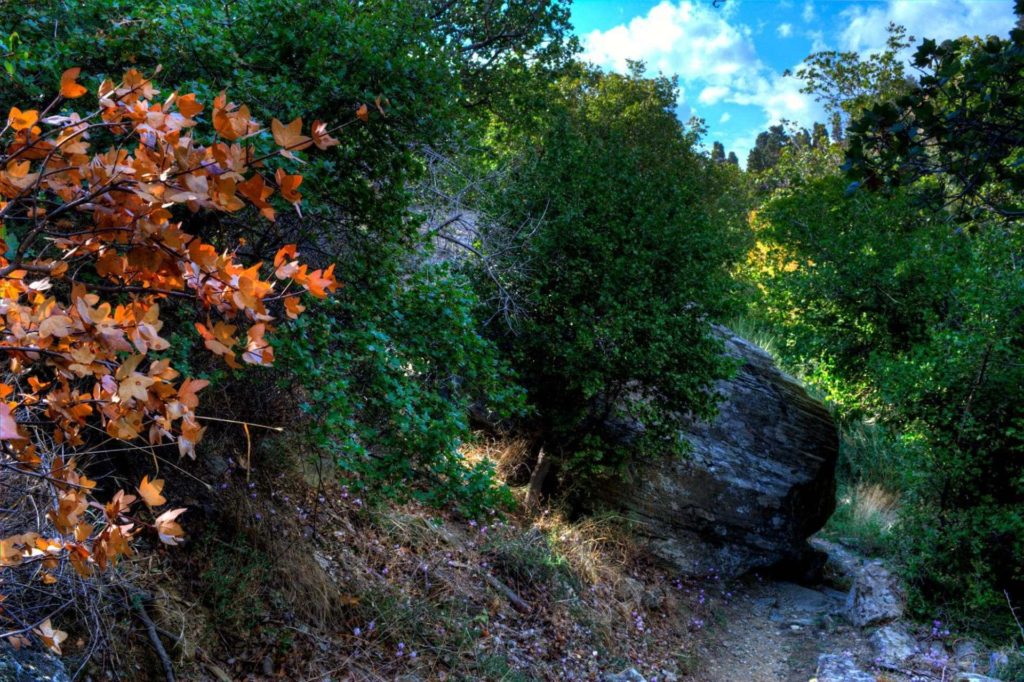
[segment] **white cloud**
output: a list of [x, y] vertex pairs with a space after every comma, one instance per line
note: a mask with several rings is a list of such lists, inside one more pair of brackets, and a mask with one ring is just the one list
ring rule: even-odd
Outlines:
[[794, 77], [783, 76], [773, 72], [769, 72], [759, 77], [749, 91], [735, 94], [727, 100], [734, 104], [758, 106], [764, 110], [766, 119], [765, 126], [785, 119], [809, 128], [814, 121], [826, 120], [825, 113], [820, 104], [815, 101], [812, 95], [800, 92], [803, 83]]
[[622, 24], [605, 31], [596, 30], [583, 37], [584, 59], [617, 71], [625, 71], [628, 60], [643, 59], [651, 70], [678, 75], [682, 81], [705, 80], [724, 86], [734, 74], [760, 66], [748, 26], [733, 26], [728, 20], [732, 14], [712, 7], [710, 3], [684, 1], [677, 4], [664, 0], [645, 15], [636, 17], [627, 24]]
[[[761, 62], [753, 41], [754, 31], [736, 20], [743, 18], [743, 11], [735, 11], [736, 4], [730, 3], [723, 9], [714, 9], [711, 3], [698, 0], [663, 1], [645, 14], [605, 31], [595, 30], [583, 37], [584, 58], [600, 66], [621, 72], [626, 69], [629, 60], [643, 60], [650, 71], [678, 75], [683, 86], [696, 95], [695, 100], [687, 101], [681, 94], [677, 113], [683, 118], [696, 112], [692, 105], [713, 106], [724, 102], [758, 108], [763, 114], [763, 124], [751, 128], [756, 131], [786, 118], [808, 128], [815, 120], [824, 120], [823, 112], [812, 96], [799, 92], [800, 82], [786, 77]], [[725, 135], [723, 140], [742, 157], [753, 144], [753, 133], [746, 138], [730, 140]], [[724, 112], [718, 121], [720, 126], [731, 120], [731, 115]], [[814, 9], [809, 2], [803, 11], [813, 13]], [[793, 33], [793, 25], [787, 25], [786, 34]]]
[[[676, 113], [684, 120], [697, 111], [693, 106], [711, 107], [725, 103], [748, 107], [763, 114], [762, 124], [754, 124], [737, 137], [714, 133], [743, 158], [753, 144], [756, 132], [785, 118], [807, 128], [815, 121], [827, 120], [822, 108], [811, 95], [800, 92], [801, 82], [766, 65], [758, 55], [754, 41], [775, 37], [759, 25], [756, 31], [742, 22], [744, 15], [739, 2], [729, 2], [717, 9], [708, 0], [662, 0], [647, 13], [605, 31], [596, 30], [582, 37], [584, 58], [604, 68], [624, 72], [628, 60], [643, 60], [650, 71], [678, 75], [682, 87]], [[801, 36], [810, 42], [811, 53], [833, 48], [867, 53], [884, 47], [890, 20], [905, 26], [912, 36], [942, 39], [963, 35], [1005, 34], [1014, 26], [1013, 0], [856, 0], [837, 13], [816, 0], [784, 0], [791, 11], [798, 11], [804, 24], [782, 23], [773, 32], [780, 38]], [[717, 125], [729, 123], [735, 114], [722, 113]], [[823, 15], [830, 18], [828, 27], [824, 25]]]
[[717, 103], [729, 94], [729, 88], [725, 86], [714, 85], [704, 88], [698, 96], [698, 101], [703, 104], [712, 105]]
[[868, 52], [883, 49], [887, 38], [887, 25], [892, 22], [905, 26], [909, 34], [919, 38], [932, 38], [940, 41], [965, 35], [1007, 35], [1015, 22], [1012, 0], [888, 0], [883, 4], [869, 6], [854, 5], [841, 13], [845, 26], [839, 36], [840, 47], [845, 50]]
[[813, 53], [824, 51], [828, 49], [828, 46], [825, 40], [823, 31], [819, 30], [812, 30], [805, 33], [806, 38], [811, 41], [811, 47], [810, 52]]

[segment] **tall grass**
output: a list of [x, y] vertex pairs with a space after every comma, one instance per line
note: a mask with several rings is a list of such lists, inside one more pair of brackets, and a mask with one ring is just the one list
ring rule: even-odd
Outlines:
[[778, 361], [778, 335], [752, 317], [748, 316], [737, 316], [725, 322], [725, 326], [737, 335], [758, 346]]

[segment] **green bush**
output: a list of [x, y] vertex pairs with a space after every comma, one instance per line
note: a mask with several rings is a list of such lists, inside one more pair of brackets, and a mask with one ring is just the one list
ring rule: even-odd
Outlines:
[[[644, 78], [638, 65], [629, 75], [605, 74], [585, 69], [554, 84], [544, 120], [511, 151], [514, 166], [492, 213], [505, 217], [505, 229], [536, 222], [536, 229], [519, 241], [509, 289], [519, 296], [526, 312], [516, 329], [494, 329], [511, 358], [536, 410], [535, 429], [564, 474], [609, 474], [620, 471], [628, 453], [678, 452], [682, 444], [674, 431], [683, 413], [710, 414], [715, 400], [706, 388], [729, 370], [709, 321], [724, 310], [733, 287], [727, 269], [744, 244], [739, 209], [720, 196], [736, 170], [712, 163], [695, 151], [699, 131], [685, 128], [675, 115], [676, 83], [668, 78]], [[644, 437], [632, 447], [622, 447], [607, 425], [637, 418], [646, 426]]]
[[771, 323], [778, 334], [777, 351], [836, 402], [846, 421], [871, 417], [889, 434], [882, 443], [866, 440], [854, 446], [869, 452], [843, 457], [841, 471], [855, 482], [875, 482], [902, 494], [899, 540], [914, 606], [922, 616], [944, 608], [951, 616], [1005, 633], [1010, 624], [1005, 610], [995, 609], [1008, 592], [1015, 604], [1024, 600], [1024, 518], [1019, 504], [1024, 495], [1022, 408], [1013, 398], [1024, 388], [1024, 315], [1019, 304], [1024, 274], [1014, 263], [1024, 244], [1020, 231], [994, 216], [979, 215], [963, 226], [963, 216], [928, 202], [941, 178], [926, 177], [883, 193], [848, 191], [847, 180], [835, 172], [788, 185], [767, 201], [755, 218], [756, 249], [747, 265], [763, 296], [754, 304], [755, 315]]
[[391, 499], [415, 498], [431, 504], [459, 503], [472, 515], [509, 502], [507, 490], [495, 485], [489, 463], [468, 467], [457, 449], [469, 435], [468, 412], [475, 402], [507, 417], [523, 411], [523, 396], [493, 345], [479, 334], [473, 314], [476, 301], [465, 278], [442, 266], [418, 269], [393, 286], [374, 306], [380, 313], [372, 320], [342, 302], [328, 303], [306, 315], [276, 341], [283, 382], [299, 381], [307, 393], [302, 408], [308, 417], [307, 432], [312, 447], [333, 454], [340, 468], [357, 476], [360, 483]]
[[[0, 101], [34, 102], [53, 90], [65, 68], [81, 67], [81, 81], [93, 91], [105, 76], [133, 65], [148, 75], [162, 65], [161, 81], [192, 90], [207, 102], [221, 90], [248, 103], [255, 118], [269, 126], [271, 116], [326, 121], [329, 127], [352, 120], [359, 104], [369, 104], [370, 120], [347, 126], [336, 135], [342, 144], [309, 159], [302, 172], [302, 216], [282, 213], [273, 224], [246, 209], [213, 222], [200, 215], [181, 215], [189, 232], [217, 235], [247, 258], [269, 260], [283, 243], [297, 242], [304, 258], [316, 267], [334, 263], [343, 290], [301, 324], [279, 328], [279, 368], [308, 390], [313, 444], [334, 453], [341, 468], [358, 473], [363, 484], [378, 485], [386, 497], [412, 495], [436, 503], [465, 499], [470, 508], [500, 502], [485, 468], [463, 469], [456, 447], [467, 432], [465, 409], [473, 400], [512, 405], [518, 400], [492, 347], [473, 330], [471, 293], [455, 276], [436, 270], [411, 272], [422, 256], [421, 222], [413, 216], [414, 184], [423, 173], [422, 146], [460, 143], [476, 134], [477, 122], [521, 99], [523, 93], [562, 65], [576, 47], [569, 35], [567, 2], [448, 0], [385, 0], [381, 2], [241, 0], [228, 3], [149, 0], [40, 0], [0, 15]], [[190, 366], [198, 340], [189, 317], [167, 311], [174, 360], [221, 384], [216, 389], [236, 394], [252, 388], [220, 368]]]

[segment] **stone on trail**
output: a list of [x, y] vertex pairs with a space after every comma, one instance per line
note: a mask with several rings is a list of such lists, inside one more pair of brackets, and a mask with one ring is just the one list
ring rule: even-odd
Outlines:
[[877, 682], [876, 676], [863, 671], [858, 668], [852, 655], [848, 652], [837, 654], [825, 654], [820, 656], [818, 662], [818, 670], [813, 682]]
[[619, 673], [613, 673], [607, 674], [604, 678], [604, 682], [646, 682], [645, 678], [634, 668], [631, 668]]
[[904, 601], [898, 579], [889, 572], [880, 560], [865, 561], [853, 570], [853, 585], [848, 595], [846, 607], [848, 617], [853, 624], [859, 627], [884, 623], [900, 618], [904, 611]]
[[[798, 574], [816, 558], [825, 563], [807, 544], [806, 539], [822, 527], [835, 508], [835, 466], [838, 450], [837, 428], [830, 414], [820, 402], [810, 397], [798, 381], [782, 372], [766, 352], [722, 327], [716, 331], [724, 339], [726, 354], [741, 361], [735, 376], [716, 385], [720, 397], [717, 416], [709, 422], [692, 420], [681, 435], [691, 446], [688, 456], [654, 460], [645, 458], [635, 463], [626, 482], [617, 481], [596, 492], [597, 496], [637, 520], [637, 532], [646, 539], [650, 551], [682, 573], [693, 576], [713, 574], [724, 577], [736, 576], [752, 570], [785, 566]], [[641, 430], [642, 425], [618, 425], [618, 431]]]
[[875, 632], [870, 636], [870, 641], [875, 651], [877, 661], [887, 665], [898, 667], [916, 654], [918, 649], [917, 642], [904, 628], [896, 625], [886, 625]]

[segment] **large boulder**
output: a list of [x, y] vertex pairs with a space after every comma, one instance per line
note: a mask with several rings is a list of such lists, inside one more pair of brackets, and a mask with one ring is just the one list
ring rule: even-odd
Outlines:
[[717, 417], [710, 422], [691, 420], [682, 436], [692, 445], [685, 457], [636, 461], [627, 479], [599, 492], [599, 496], [637, 521], [638, 533], [646, 539], [652, 553], [685, 574], [735, 576], [756, 569], [803, 566], [812, 554], [805, 539], [822, 527], [835, 508], [835, 466], [838, 450], [838, 433], [832, 417], [820, 402], [810, 397], [799, 382], [781, 371], [765, 351], [721, 327], [726, 352], [742, 364], [733, 378], [718, 383], [716, 390], [721, 396]]

